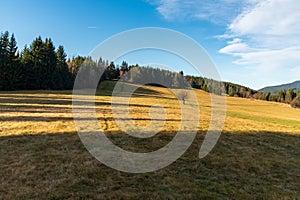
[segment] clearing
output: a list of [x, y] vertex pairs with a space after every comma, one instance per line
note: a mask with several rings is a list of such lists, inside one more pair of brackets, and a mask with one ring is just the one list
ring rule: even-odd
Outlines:
[[[80, 140], [73, 121], [72, 106], [72, 91], [26, 91], [0, 92], [0, 194], [1, 198], [38, 199], [42, 198], [51, 199], [81, 198], [136, 199], [146, 198], [154, 199], [211, 198], [218, 199], [296, 199], [300, 197], [300, 110], [291, 108], [286, 104], [229, 97], [227, 99], [227, 115], [223, 132], [217, 144], [211, 153], [203, 159], [198, 159], [198, 153], [207, 129], [210, 116], [210, 101], [209, 94], [199, 90], [195, 90], [199, 98], [201, 118], [197, 136], [193, 143], [183, 156], [171, 165], [155, 172], [142, 174], [132, 174], [120, 172], [105, 166], [89, 154]], [[97, 114], [100, 124], [110, 139], [122, 148], [137, 152], [148, 152], [162, 147], [170, 141], [176, 132], [180, 123], [180, 114], [179, 103], [171, 93], [165, 88], [145, 86], [136, 91], [130, 101], [130, 114], [137, 124], [144, 126], [150, 122], [149, 109], [152, 105], [157, 104], [164, 106], [167, 112], [167, 121], [162, 131], [150, 139], [141, 139], [133, 138], [121, 132], [114, 121], [111, 110], [111, 96], [112, 82], [105, 82], [95, 98]]]

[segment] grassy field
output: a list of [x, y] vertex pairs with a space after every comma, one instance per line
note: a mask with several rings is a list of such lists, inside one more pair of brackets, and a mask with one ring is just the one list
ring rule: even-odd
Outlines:
[[[152, 173], [138, 174], [131, 174], [117, 171], [102, 164], [89, 154], [77, 135], [72, 113], [72, 91], [36, 91], [0, 92], [0, 197], [4, 199], [85, 199], [89, 198], [98, 199], [142, 199], [181, 199], [185, 198], [196, 199], [202, 198], [221, 199], [300, 199], [300, 110], [294, 109], [285, 104], [230, 97], [227, 98], [227, 114], [223, 132], [217, 144], [211, 153], [203, 159], [199, 160], [198, 153], [207, 129], [210, 118], [210, 97], [206, 92], [196, 90], [199, 101], [201, 118], [197, 136], [193, 143], [183, 156], [170, 166]], [[143, 126], [150, 123], [150, 117], [147, 113], [153, 104], [163, 105], [167, 112], [167, 120], [162, 131], [151, 139], [138, 139], [127, 136], [120, 131], [113, 118], [111, 108], [111, 90], [113, 85], [109, 82], [105, 82], [101, 87], [95, 99], [97, 114], [101, 126], [111, 140], [122, 148], [137, 152], [146, 152], [161, 148], [169, 142], [176, 133], [180, 124], [180, 113], [179, 104], [172, 93], [164, 88], [145, 86], [136, 91], [130, 101], [130, 114], [137, 124]]]

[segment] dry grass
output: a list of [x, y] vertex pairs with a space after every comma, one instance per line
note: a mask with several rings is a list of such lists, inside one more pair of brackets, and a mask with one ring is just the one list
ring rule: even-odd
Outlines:
[[[207, 157], [201, 160], [198, 159], [199, 148], [202, 142], [210, 117], [210, 99], [208, 93], [197, 91], [200, 103], [201, 121], [197, 137], [192, 145], [182, 157], [170, 166], [156, 172], [143, 174], [129, 174], [116, 171], [107, 167], [96, 160], [87, 152], [76, 133], [72, 112], [72, 97], [70, 91], [23, 91], [21, 92], [1, 92], [0, 97], [0, 197], [7, 199], [26, 199], [30, 198], [59, 199], [73, 198], [114, 199], [144, 198], [151, 199], [163, 198], [174, 199], [190, 198], [195, 199], [203, 198], [266, 199], [300, 199], [300, 110], [294, 109], [284, 104], [236, 98], [227, 98], [227, 115], [223, 133], [217, 145]], [[161, 133], [150, 139], [134, 139], [121, 133], [113, 118], [110, 105], [111, 83], [106, 83], [105, 87], [98, 94], [96, 98], [96, 109], [100, 124], [113, 142], [125, 149], [138, 152], [152, 151], [165, 145], [172, 139], [180, 123], [179, 104], [172, 94], [164, 88], [160, 88], [147, 86], [137, 91], [130, 101], [130, 114], [137, 124], [144, 126], [150, 123], [149, 109], [155, 104], [160, 104], [166, 107], [168, 119]]]

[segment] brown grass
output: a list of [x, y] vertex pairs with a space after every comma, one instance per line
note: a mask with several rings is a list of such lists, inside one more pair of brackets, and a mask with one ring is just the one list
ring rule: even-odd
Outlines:
[[[1, 92], [0, 97], [0, 196], [5, 199], [78, 199], [82, 198], [103, 199], [138, 199], [142, 198], [153, 199], [181, 199], [185, 198], [196, 199], [202, 198], [225, 199], [229, 198], [238, 199], [300, 199], [300, 110], [294, 109], [284, 104], [236, 98], [227, 98], [227, 115], [223, 133], [218, 143], [211, 153], [202, 160], [198, 159], [199, 150], [207, 128], [210, 117], [210, 104], [209, 95], [202, 91], [196, 91], [200, 101], [201, 121], [197, 137], [192, 145], [182, 157], [170, 166], [152, 173], [140, 174], [130, 174], [117, 171], [109, 168], [99, 162], [88, 153], [77, 135], [73, 120], [71, 91], [24, 91], [20, 92]], [[164, 105], [168, 114], [168, 119], [162, 132], [150, 139], [135, 139], [125, 135], [121, 132], [113, 119], [110, 103], [111, 99], [109, 89], [100, 91], [96, 99], [97, 114], [100, 124], [114, 143], [125, 149], [138, 152], [147, 152], [160, 148], [169, 142], [177, 131], [180, 121], [179, 105], [173, 95], [165, 89], [147, 86], [140, 90], [131, 98], [130, 107], [131, 116], [141, 126], [148, 125], [150, 117], [148, 113], [149, 109], [154, 103]]]

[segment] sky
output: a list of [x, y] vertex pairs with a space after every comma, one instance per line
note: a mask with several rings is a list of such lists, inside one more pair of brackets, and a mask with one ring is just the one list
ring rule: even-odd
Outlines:
[[[8, 31], [15, 34], [20, 51], [34, 40], [37, 36], [48, 37], [52, 38], [56, 46], [63, 45], [69, 57], [80, 55], [87, 56], [99, 44], [112, 36], [121, 32], [136, 28], [151, 27], [158, 27], [170, 29], [183, 33], [197, 42], [204, 48], [215, 64], [222, 80], [241, 84], [255, 89], [259, 89], [266, 86], [287, 83], [300, 79], [300, 0], [294, 0], [118, 0], [90, 0], [86, 1], [74, 0], [22, 0], [6, 1], [2, 0], [0, 10], [0, 32]], [[186, 74], [193, 73], [184, 63], [162, 54], [163, 60], [169, 65], [173, 65], [177, 69], [183, 70]], [[143, 64], [149, 62], [149, 56], [143, 56], [138, 53], [127, 57], [129, 64]]]

